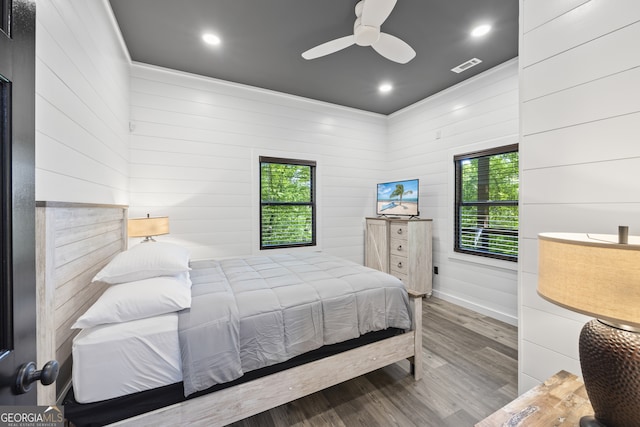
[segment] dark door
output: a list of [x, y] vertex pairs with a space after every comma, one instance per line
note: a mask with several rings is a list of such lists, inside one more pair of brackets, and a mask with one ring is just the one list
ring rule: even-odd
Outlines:
[[35, 385], [26, 393], [18, 394], [14, 386], [17, 371], [22, 364], [36, 360], [36, 295], [35, 270], [35, 0], [0, 0], [1, 13], [0, 24], [0, 116], [1, 168], [0, 184], [2, 226], [0, 230], [0, 388], [0, 405], [36, 405]]

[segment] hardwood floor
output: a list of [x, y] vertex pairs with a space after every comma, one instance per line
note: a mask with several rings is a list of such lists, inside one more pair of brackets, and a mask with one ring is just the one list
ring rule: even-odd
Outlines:
[[408, 372], [409, 362], [392, 365], [233, 424], [234, 427], [335, 426], [361, 426], [365, 427], [386, 426], [452, 427], [471, 426], [512, 400], [517, 396], [517, 328], [433, 297], [424, 301], [423, 322], [424, 379], [415, 382]]

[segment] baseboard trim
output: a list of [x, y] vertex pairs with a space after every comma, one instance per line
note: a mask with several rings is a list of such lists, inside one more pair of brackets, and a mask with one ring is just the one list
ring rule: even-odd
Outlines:
[[512, 325], [518, 327], [518, 320], [517, 316], [509, 315], [478, 304], [434, 289], [433, 291], [433, 295], [441, 299], [463, 307], [495, 319]]

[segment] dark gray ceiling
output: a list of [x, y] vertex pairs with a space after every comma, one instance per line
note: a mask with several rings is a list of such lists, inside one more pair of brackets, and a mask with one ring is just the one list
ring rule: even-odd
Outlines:
[[[412, 46], [418, 55], [409, 63], [402, 65], [383, 58], [370, 47], [352, 46], [331, 55], [308, 61], [301, 57], [302, 52], [324, 42], [353, 33], [355, 0], [109, 0], [114, 12], [132, 60], [314, 99], [373, 112], [389, 114], [517, 56], [518, 42], [518, 0], [399, 0], [391, 14], [382, 26], [382, 31], [397, 36]], [[475, 25], [487, 22], [493, 26], [493, 31], [480, 40], [470, 37], [469, 32]], [[200, 38], [203, 31], [216, 32], [222, 39], [222, 45], [215, 47], [205, 45]], [[460, 74], [452, 73], [450, 69], [474, 57], [481, 59], [482, 63]], [[390, 81], [396, 89], [391, 93], [382, 96], [376, 88], [383, 81]]]

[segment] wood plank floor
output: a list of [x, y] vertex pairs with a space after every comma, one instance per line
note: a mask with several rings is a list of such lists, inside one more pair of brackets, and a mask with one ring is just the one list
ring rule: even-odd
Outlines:
[[234, 427], [337, 426], [385, 427], [389, 426], [450, 427], [472, 426], [517, 396], [517, 328], [436, 298], [425, 299], [423, 315], [424, 378], [416, 383], [408, 372], [409, 362], [392, 365], [233, 424]]

